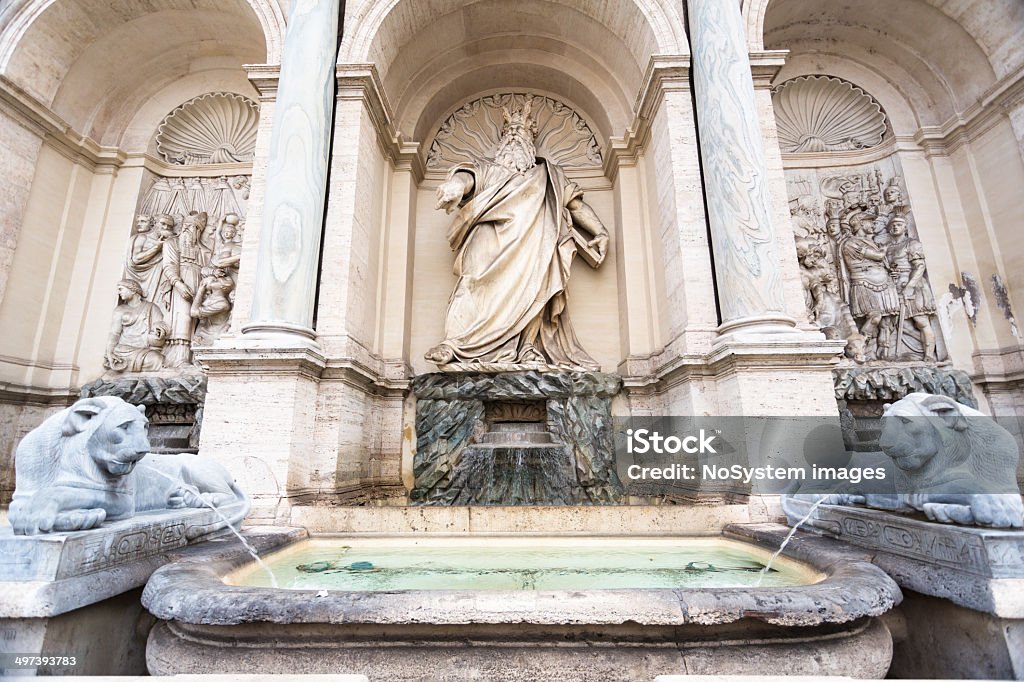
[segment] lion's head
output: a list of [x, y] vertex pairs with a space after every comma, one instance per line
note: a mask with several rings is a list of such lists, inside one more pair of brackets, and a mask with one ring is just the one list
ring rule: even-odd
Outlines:
[[150, 451], [150, 444], [148, 440], [148, 420], [143, 406], [133, 406], [118, 397], [100, 397], [80, 401], [71, 407], [62, 429], [62, 435], [73, 438], [80, 434], [88, 434], [85, 448], [89, 457], [99, 469], [114, 477], [121, 477], [130, 473], [138, 461]]
[[142, 407], [135, 407], [117, 397], [102, 396], [80, 400], [70, 407], [50, 417], [23, 439], [16, 450], [16, 495], [43, 487], [60, 479], [62, 483], [85, 479], [93, 483], [112, 482], [129, 474], [137, 463], [150, 449], [147, 432], [148, 422]]
[[976, 482], [979, 493], [991, 487], [1005, 487], [1009, 481], [1015, 481], [1019, 451], [1013, 435], [987, 416], [948, 397], [921, 393], [912, 393], [885, 408], [879, 444], [882, 450], [893, 459], [910, 490], [917, 491], [959, 478]]

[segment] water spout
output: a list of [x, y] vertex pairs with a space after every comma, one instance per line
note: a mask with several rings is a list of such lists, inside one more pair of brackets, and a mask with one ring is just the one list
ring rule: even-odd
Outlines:
[[[230, 520], [215, 506], [199, 494], [193, 495], [203, 504], [210, 509], [223, 520], [225, 527], [233, 533], [254, 560], [267, 575], [269, 577], [272, 587], [279, 588], [275, 575], [259, 556], [257, 551], [241, 534], [232, 524]], [[183, 481], [177, 479], [154, 467], [148, 467], [146, 470], [157, 474], [168, 480], [177, 487], [182, 487]]]
[[823, 495], [811, 506], [806, 515], [795, 524], [785, 538], [778, 549], [770, 558], [762, 570], [754, 587], [760, 587], [764, 577], [769, 571], [773, 562], [779, 557], [797, 531], [813, 514], [820, 505], [830, 498], [827, 496]]

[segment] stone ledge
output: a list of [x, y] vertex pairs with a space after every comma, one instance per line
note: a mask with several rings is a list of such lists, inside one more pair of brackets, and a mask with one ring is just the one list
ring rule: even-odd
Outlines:
[[613, 398], [621, 388], [622, 380], [618, 375], [595, 372], [557, 371], [520, 371], [495, 374], [472, 372], [440, 372], [415, 376], [412, 383], [413, 391], [418, 399], [454, 400], [477, 400], [486, 398], [491, 400], [533, 398], [541, 399], [567, 397], [573, 395], [589, 395]]
[[[192, 625], [213, 626], [245, 623], [414, 625], [421, 622], [437, 625], [489, 624], [566, 624], [715, 625], [747, 620], [778, 626], [806, 626], [853, 623], [887, 612], [903, 598], [896, 584], [878, 568], [867, 562], [864, 556], [837, 543], [810, 536], [814, 551], [788, 547], [786, 553], [826, 576], [814, 584], [785, 588], [627, 589], [515, 591], [448, 590], [409, 590], [378, 592], [293, 590], [225, 585], [222, 577], [252, 560], [244, 549], [216, 552], [198, 547], [153, 574], [144, 592], [143, 603], [157, 618]], [[729, 526], [726, 537], [754, 540], [764, 549], [775, 549], [789, 529], [779, 524], [760, 524], [752, 526]], [[262, 529], [266, 542], [279, 548], [301, 539], [292, 529]]]
[[[97, 529], [67, 533], [16, 537], [9, 525], [0, 530], [0, 618], [51, 617], [94, 603], [143, 585], [154, 570], [176, 558], [175, 551], [183, 549], [192, 541], [208, 535], [211, 528], [222, 522], [220, 516], [211, 510], [190, 509], [141, 513], [130, 519], [106, 524]], [[221, 510], [230, 514], [234, 505]]]

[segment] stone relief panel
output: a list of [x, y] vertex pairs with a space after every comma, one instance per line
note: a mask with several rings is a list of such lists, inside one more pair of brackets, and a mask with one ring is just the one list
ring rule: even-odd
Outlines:
[[254, 156], [259, 114], [258, 104], [248, 98], [232, 93], [207, 93], [182, 104], [167, 115], [158, 128], [156, 146], [162, 157], [170, 163], [182, 165], [233, 163], [251, 163]]
[[125, 256], [123, 276], [117, 287], [119, 301], [113, 313], [104, 361], [109, 374], [192, 370], [192, 346], [210, 345], [229, 326], [238, 270], [250, 178], [247, 174], [234, 176], [178, 178], [158, 177], [142, 198]]
[[846, 357], [854, 363], [937, 362], [947, 358], [936, 316], [936, 310], [924, 255], [911, 208], [905, 196], [901, 171], [894, 157], [874, 163], [840, 168], [795, 169], [786, 170], [789, 201], [807, 307], [812, 320], [830, 338], [847, 340]]
[[882, 142], [887, 130], [886, 115], [877, 101], [862, 89], [844, 80], [826, 76], [803, 76], [785, 82], [773, 90], [773, 100], [780, 147], [783, 153], [816, 153], [865, 149], [877, 146]]
[[482, 158], [492, 158], [503, 130], [503, 107], [512, 110], [521, 108], [529, 97], [532, 101], [532, 115], [536, 125], [535, 145], [539, 156], [554, 162], [568, 171], [602, 167], [603, 159], [597, 138], [587, 122], [569, 106], [553, 98], [523, 93], [502, 93], [483, 97], [466, 104], [454, 112], [442, 123], [431, 144], [426, 161], [428, 170], [445, 170], [452, 166]]

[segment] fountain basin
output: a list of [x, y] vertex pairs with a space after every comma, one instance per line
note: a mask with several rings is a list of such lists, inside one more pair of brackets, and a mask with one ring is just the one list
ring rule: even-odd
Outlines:
[[[797, 674], [883, 677], [891, 659], [892, 639], [878, 617], [902, 599], [898, 587], [863, 554], [824, 538], [797, 536], [780, 562], [786, 585], [713, 587], [642, 587], [600, 588], [580, 578], [577, 588], [544, 589], [545, 583], [517, 587], [391, 589], [386, 584], [375, 589], [338, 589], [338, 585], [303, 588], [283, 580], [281, 588], [228, 584], [257, 580], [246, 551], [223, 545], [198, 550], [156, 572], [143, 594], [143, 604], [162, 621], [150, 634], [146, 661], [153, 674], [196, 673], [348, 672], [368, 675], [370, 679], [413, 680], [445, 670], [444, 679], [507, 679], [508, 670], [520, 671], [519, 679], [650, 679], [661, 674]], [[549, 548], [553, 554], [593, 556], [650, 552], [651, 547], [670, 552], [710, 546], [708, 538], [578, 537], [395, 537], [379, 539], [378, 552], [404, 547], [411, 553], [437, 547], [512, 557], [503, 564], [513, 573], [524, 549]], [[765, 561], [788, 531], [783, 525], [729, 526], [719, 547]], [[249, 532], [249, 538], [262, 554], [281, 548], [283, 552], [265, 557], [270, 564], [308, 562], [308, 550], [326, 538], [302, 545], [303, 532], [264, 529]], [[373, 552], [374, 539], [350, 536], [330, 538], [336, 547], [346, 544]], [[351, 564], [363, 565], [363, 555], [356, 554]]]

